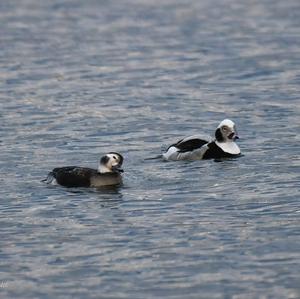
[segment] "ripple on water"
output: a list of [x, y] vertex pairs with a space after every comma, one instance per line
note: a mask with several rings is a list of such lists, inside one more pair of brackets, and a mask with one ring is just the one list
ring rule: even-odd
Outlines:
[[[0, 183], [1, 242], [0, 289], [3, 298], [142, 298], [209, 298], [238, 297], [299, 298], [299, 159], [297, 150], [299, 142], [299, 40], [298, 36], [299, 2], [294, 0], [250, 3], [211, 1], [151, 1], [98, 2], [68, 1], [57, 3], [29, 0], [17, 4], [8, 0], [0, 4], [2, 46], [0, 56], [1, 77], [0, 96]], [[236, 122], [240, 137], [239, 144], [244, 155], [238, 159], [220, 161], [164, 162], [160, 159], [144, 160], [159, 155], [166, 146], [187, 135], [214, 134], [215, 127], [223, 118], [231, 118]], [[91, 189], [69, 189], [57, 186], [48, 186], [40, 182], [53, 167], [65, 165], [97, 166], [100, 155], [112, 150], [124, 154], [124, 184], [118, 188], [97, 190]]]

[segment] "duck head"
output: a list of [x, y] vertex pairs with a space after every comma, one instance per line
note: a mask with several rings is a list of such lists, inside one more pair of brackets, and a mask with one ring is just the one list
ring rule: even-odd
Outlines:
[[98, 172], [100, 173], [119, 172], [117, 173], [123, 172], [123, 169], [121, 167], [123, 163], [123, 156], [120, 154], [115, 152], [111, 152], [105, 155], [106, 156], [101, 157], [98, 169]]
[[218, 126], [215, 132], [215, 137], [218, 142], [232, 142], [239, 138], [237, 132], [234, 122], [228, 119], [224, 119]]

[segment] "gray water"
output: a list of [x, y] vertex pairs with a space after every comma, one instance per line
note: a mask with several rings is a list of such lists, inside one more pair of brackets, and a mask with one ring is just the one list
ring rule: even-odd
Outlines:
[[[296, 0], [270, 0], [248, 1], [197, 0], [53, 1], [0, 1], [0, 161], [1, 165], [0, 182], [0, 298], [7, 298], [240, 298], [300, 298], [300, 161], [299, 157], [300, 67], [300, 2]], [[240, 137], [239, 145], [244, 155], [238, 159], [221, 161], [168, 162], [144, 159], [159, 155], [164, 147], [182, 137], [199, 133], [212, 134], [220, 121], [226, 117], [235, 121]], [[53, 167], [71, 165], [96, 167], [100, 156], [111, 150], [121, 152], [125, 156], [123, 186], [109, 190], [73, 189], [45, 185], [41, 181]]]

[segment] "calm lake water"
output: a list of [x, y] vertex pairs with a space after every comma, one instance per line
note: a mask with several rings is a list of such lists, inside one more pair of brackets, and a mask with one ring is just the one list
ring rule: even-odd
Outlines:
[[[300, 298], [300, 165], [299, 150], [300, 136], [300, 2], [296, 0], [229, 1], [215, 0], [197, 0], [53, 1], [0, 1], [0, 161], [1, 165], [0, 182], [0, 298], [124, 298], [128, 299], [153, 298]], [[212, 134], [220, 121], [226, 117], [235, 121], [241, 138], [239, 144], [244, 156], [238, 159], [222, 161], [167, 162], [144, 159], [159, 155], [164, 147], [182, 137], [199, 133]], [[100, 155], [113, 150], [124, 154], [124, 186], [107, 190], [73, 189], [46, 185], [40, 182], [53, 167], [71, 165], [97, 167]]]

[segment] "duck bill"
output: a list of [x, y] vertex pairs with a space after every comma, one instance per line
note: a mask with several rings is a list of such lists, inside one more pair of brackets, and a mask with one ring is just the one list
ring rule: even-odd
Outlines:
[[232, 133], [228, 135], [228, 139], [235, 141], [235, 140], [239, 139], [239, 137], [236, 132], [232, 132]]
[[114, 165], [116, 166], [112, 166], [112, 170], [115, 172], [123, 173], [124, 171], [121, 167], [121, 165]]

